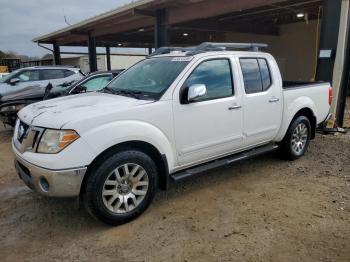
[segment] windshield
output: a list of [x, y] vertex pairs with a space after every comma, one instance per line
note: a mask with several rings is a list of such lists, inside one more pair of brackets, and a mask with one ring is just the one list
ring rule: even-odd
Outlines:
[[11, 73], [1, 78], [0, 79], [0, 83], [4, 83], [8, 81], [10, 79], [14, 77], [20, 70], [15, 70], [17, 71], [14, 71]]
[[162, 57], [160, 58], [154, 58], [146, 59], [138, 63], [117, 77], [109, 83], [105, 90], [119, 95], [131, 95], [136, 98], [142, 99], [159, 99], [189, 62], [187, 58], [183, 59], [179, 59], [178, 57]]

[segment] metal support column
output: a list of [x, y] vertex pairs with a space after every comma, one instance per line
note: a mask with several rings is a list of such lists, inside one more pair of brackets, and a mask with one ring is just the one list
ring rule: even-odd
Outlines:
[[89, 35], [88, 38], [88, 46], [89, 60], [90, 72], [94, 72], [97, 71], [97, 63], [96, 46], [96, 42], [95, 38]]
[[108, 46], [106, 46], [106, 54], [107, 66], [107, 70], [110, 71], [111, 69], [111, 62], [110, 51], [110, 47]]
[[341, 0], [324, 0], [323, 5], [323, 11], [321, 29], [320, 43], [319, 46], [320, 51], [325, 50], [331, 51], [331, 57], [318, 57], [316, 80], [321, 81], [332, 82], [333, 78], [333, 71], [338, 41], [339, 27], [340, 22], [341, 6]]
[[344, 37], [343, 45], [344, 47], [343, 57], [342, 73], [340, 77], [339, 86], [340, 86], [339, 91], [337, 107], [336, 114], [336, 122], [337, 126], [342, 127], [344, 126], [344, 121], [346, 105], [346, 101], [347, 95], [349, 91], [350, 85], [350, 27], [350, 3], [343, 3], [343, 10], [342, 21], [345, 33], [343, 31]]
[[61, 65], [60, 49], [59, 45], [55, 42], [54, 44], [53, 42], [53, 47], [54, 63], [56, 65]]
[[155, 30], [154, 34], [155, 38], [155, 48], [159, 48], [160, 47], [169, 45], [170, 41], [169, 38], [169, 34], [168, 13], [166, 9], [161, 9], [156, 11], [155, 24], [154, 30]]

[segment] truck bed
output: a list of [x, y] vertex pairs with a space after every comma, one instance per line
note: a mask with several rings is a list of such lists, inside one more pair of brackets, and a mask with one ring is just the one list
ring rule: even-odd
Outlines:
[[287, 115], [289, 112], [293, 112], [293, 108], [297, 108], [300, 100], [302, 98], [304, 102], [307, 101], [308, 107], [312, 109], [315, 115], [318, 125], [322, 122], [327, 118], [329, 111], [329, 90], [330, 84], [323, 82], [314, 82], [310, 83], [304, 82], [291, 82], [287, 81], [283, 82], [284, 98], [284, 111]]
[[316, 85], [323, 84], [325, 83], [320, 81], [318, 82], [294, 81], [283, 81], [283, 89], [300, 88], [305, 88]]

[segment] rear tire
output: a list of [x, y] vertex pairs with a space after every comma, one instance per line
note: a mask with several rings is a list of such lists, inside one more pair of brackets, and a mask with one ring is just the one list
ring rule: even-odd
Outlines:
[[311, 134], [311, 126], [310, 122], [308, 118], [304, 116], [299, 116], [294, 119], [287, 132], [281, 144], [281, 149], [284, 156], [289, 160], [294, 160], [298, 159], [304, 155], [308, 148], [310, 142]]
[[137, 150], [129, 149], [124, 151], [118, 152], [110, 157], [101, 164], [92, 170], [92, 172], [86, 183], [86, 188], [84, 198], [85, 205], [89, 213], [99, 220], [107, 224], [114, 226], [126, 223], [134, 219], [144, 212], [151, 202], [155, 194], [157, 186], [157, 169], [153, 160], [146, 154]]

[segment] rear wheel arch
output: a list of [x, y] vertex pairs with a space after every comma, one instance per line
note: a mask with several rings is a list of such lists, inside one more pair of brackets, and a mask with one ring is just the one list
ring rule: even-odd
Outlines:
[[97, 156], [91, 163], [88, 167], [87, 171], [82, 182], [80, 193], [80, 198], [85, 193], [86, 183], [93, 170], [100, 164], [111, 156], [119, 152], [132, 149], [133, 150], [138, 150], [148, 155], [153, 160], [157, 167], [159, 176], [158, 180], [159, 189], [166, 190], [168, 186], [169, 172], [167, 160], [166, 156], [161, 154], [157, 148], [151, 144], [147, 142], [141, 141], [129, 141], [120, 143], [109, 148], [104, 151]]
[[314, 113], [311, 108], [306, 107], [301, 109], [294, 115], [294, 116], [289, 126], [290, 127], [296, 118], [300, 116], [304, 116], [308, 118], [310, 122], [311, 126], [311, 139], [314, 139], [316, 134], [317, 119]]

